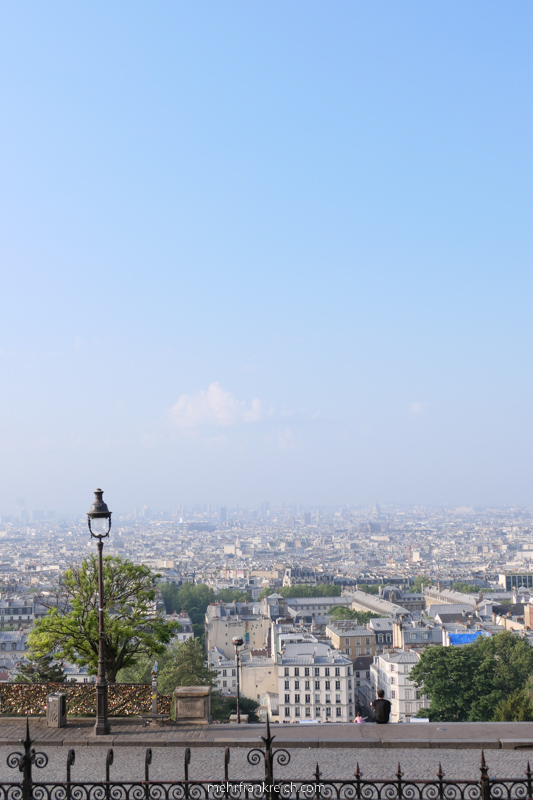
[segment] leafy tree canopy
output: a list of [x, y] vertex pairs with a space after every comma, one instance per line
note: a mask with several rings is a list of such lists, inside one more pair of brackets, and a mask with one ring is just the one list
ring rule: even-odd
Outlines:
[[353, 610], [343, 606], [333, 606], [328, 616], [333, 620], [354, 620], [360, 625], [364, 625], [368, 623], [370, 619], [379, 617], [381, 615], [368, 611]]
[[191, 638], [170, 648], [159, 672], [158, 681], [159, 691], [163, 694], [171, 694], [177, 686], [196, 686], [200, 685], [215, 686], [217, 675], [216, 671], [209, 669], [206, 663], [203, 648], [199, 640]]
[[419, 575], [414, 579], [410, 589], [410, 593], [420, 593], [423, 591], [423, 587], [427, 587], [430, 583], [430, 579], [423, 575]]
[[468, 584], [464, 582], [454, 582], [452, 585], [452, 589], [455, 591], [467, 594], [478, 594], [480, 590], [480, 587], [473, 584]]
[[430, 701], [429, 716], [432, 721], [488, 721], [493, 719], [499, 705], [512, 693], [525, 688], [529, 676], [533, 671], [533, 649], [526, 640], [521, 639], [506, 631], [491, 637], [478, 637], [472, 644], [462, 647], [433, 646], [425, 649], [411, 673], [411, 678], [424, 692]]
[[172, 583], [161, 583], [159, 587], [166, 606], [167, 613], [186, 611], [189, 615], [193, 623], [203, 623], [206, 610], [211, 603], [215, 602], [217, 598], [213, 590], [205, 584], [196, 585], [188, 583], [183, 584], [179, 587]]
[[357, 589], [371, 595], [378, 595], [380, 587], [379, 584], [358, 584]]
[[[236, 708], [237, 704], [236, 697], [232, 696], [224, 696], [219, 691], [212, 692], [211, 699], [211, 713], [214, 720], [224, 722], [228, 722], [231, 714], [236, 714]], [[257, 715], [258, 704], [254, 700], [240, 695], [240, 714], [248, 714], [250, 723], [259, 722], [259, 718]]]
[[14, 683], [63, 683], [65, 679], [63, 667], [60, 663], [52, 663], [54, 660], [53, 656], [49, 655], [33, 659], [26, 663], [20, 665], [18, 672], [13, 680]]
[[[119, 669], [135, 664], [142, 656], [152, 657], [163, 652], [177, 627], [174, 623], [167, 622], [154, 610], [157, 592], [156, 577], [147, 566], [134, 564], [127, 560], [108, 556], [103, 559], [105, 637], [104, 644], [107, 680], [113, 684]], [[49, 606], [47, 615], [36, 623], [28, 638], [31, 659], [38, 659], [54, 653], [57, 658], [65, 659], [82, 666], [88, 666], [91, 674], [96, 674], [99, 648], [98, 631], [98, 564], [95, 556], [90, 556], [78, 567], [67, 570], [62, 577], [62, 583], [55, 595], [42, 601]]]
[[252, 596], [247, 592], [229, 588], [227, 589], [220, 589], [216, 596], [216, 599], [226, 603], [238, 602], [247, 603], [252, 602]]
[[497, 706], [494, 714], [493, 721], [533, 721], [533, 702], [530, 689], [517, 689], [508, 696], [500, 701]]
[[[308, 597], [335, 597], [341, 595], [342, 589], [341, 585], [328, 584], [306, 585], [285, 586], [275, 591], [285, 598]], [[262, 599], [274, 593], [272, 589], [268, 588], [260, 592], [259, 599]]]

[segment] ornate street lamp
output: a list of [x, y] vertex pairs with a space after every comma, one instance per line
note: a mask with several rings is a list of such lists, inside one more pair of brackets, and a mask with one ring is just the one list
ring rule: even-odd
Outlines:
[[240, 711], [240, 680], [239, 667], [240, 663], [239, 652], [238, 648], [244, 644], [244, 641], [242, 637], [233, 637], [232, 642], [235, 648], [236, 658], [237, 691], [237, 724], [241, 724]]
[[87, 515], [91, 537], [98, 540], [98, 603], [99, 625], [99, 648], [98, 669], [96, 686], [97, 696], [96, 722], [94, 730], [95, 735], [104, 735], [110, 733], [110, 724], [108, 718], [108, 686], [105, 669], [104, 636], [104, 600], [103, 577], [103, 539], [108, 537], [111, 527], [111, 513], [102, 498], [103, 492], [100, 488], [94, 491], [95, 499]]

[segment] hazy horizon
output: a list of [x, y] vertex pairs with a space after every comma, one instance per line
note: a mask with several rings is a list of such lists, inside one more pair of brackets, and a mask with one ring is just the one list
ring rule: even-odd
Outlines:
[[166, 508], [203, 502], [248, 506], [278, 499], [312, 505], [395, 503], [404, 505], [498, 507], [531, 505], [533, 435], [531, 407], [532, 197], [532, 4], [519, 0], [510, 7], [495, 2], [407, 3], [266, 4], [132, 3], [73, 5], [63, 0], [44, 5], [33, 1], [0, 8], [2, 130], [0, 366], [3, 378], [0, 402], [0, 514], [12, 514], [20, 497], [31, 508], [84, 514], [98, 485], [113, 509]]

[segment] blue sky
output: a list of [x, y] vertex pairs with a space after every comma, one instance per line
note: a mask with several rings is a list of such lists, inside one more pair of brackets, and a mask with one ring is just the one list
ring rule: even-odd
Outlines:
[[249, 504], [298, 500], [305, 504], [386, 502], [457, 505], [531, 504], [532, 102], [532, 8], [530, 2], [228, 2], [129, 2], [3, 4], [0, 10], [1, 283], [0, 513], [11, 513], [19, 496], [31, 507], [83, 512], [98, 484], [116, 509], [208, 502]]

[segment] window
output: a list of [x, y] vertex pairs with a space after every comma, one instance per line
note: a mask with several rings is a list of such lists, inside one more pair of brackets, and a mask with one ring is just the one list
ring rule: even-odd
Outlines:
[[335, 700], [336, 704], [340, 704], [341, 702], [341, 696], [340, 694], [336, 694], [336, 698]]
[[383, 641], [383, 637], [382, 635], [378, 635], [377, 639], [379, 643], [382, 643]]
[[310, 682], [311, 681], [307, 680], [305, 682], [305, 690], [309, 690], [310, 688]]
[[290, 682], [287, 680], [285, 680], [284, 685], [285, 690], [289, 690], [290, 686]]
[[289, 676], [289, 669], [290, 668], [286, 667], [284, 669], [284, 674], [285, 676]]
[[325, 688], [326, 690], [330, 690], [331, 686], [331, 682], [330, 680], [326, 680], [325, 684]]
[[331, 707], [327, 707], [329, 708], [326, 708], [326, 717], [331, 717]]
[[391, 672], [394, 672], [395, 670], [395, 665], [393, 664], [391, 664], [390, 669]]
[[370, 643], [370, 638], [368, 637], [366, 637], [365, 641], [366, 645], [369, 645]]
[[325, 702], [326, 704], [330, 704], [331, 700], [330, 697], [331, 696], [327, 694], [325, 697]]
[[315, 676], [319, 676], [320, 674], [320, 669], [317, 667], [315, 667], [314, 670], [314, 674]]
[[350, 644], [350, 640], [349, 638], [345, 638], [345, 645], [349, 645]]
[[294, 675], [297, 676], [299, 676], [299, 668], [297, 667], [295, 667], [294, 671]]
[[360, 638], [361, 637], [357, 638], [357, 645], [360, 645], [361, 644], [361, 640]]
[[320, 717], [320, 707], [317, 706], [315, 710], [315, 715], [316, 717]]
[[295, 704], [299, 704], [300, 702], [300, 694], [295, 694]]
[[355, 676], [356, 678], [360, 678], [360, 672], [358, 671], [356, 671]]
[[310, 669], [311, 668], [307, 667], [305, 669], [305, 676], [309, 676], [310, 674]]
[[337, 667], [335, 669], [335, 676], [340, 676], [340, 669], [341, 668]]
[[391, 693], [391, 699], [395, 699], [396, 695], [396, 694], [395, 690], [392, 690]]
[[232, 677], [235, 677], [236, 675], [236, 669], [232, 669]]
[[320, 701], [320, 695], [315, 694], [315, 705], [319, 705]]
[[305, 716], [309, 718], [311, 715], [311, 709], [310, 707], [306, 707], [305, 710]]
[[222, 683], [223, 687], [226, 687], [227, 685], [227, 681], [225, 680], [224, 679]]
[[395, 684], [395, 679], [393, 675], [390, 679], [390, 683], [393, 684]]
[[325, 676], [329, 676], [330, 672], [330, 671], [329, 667], [326, 667], [325, 670]]
[[227, 675], [227, 670], [225, 669], [223, 669], [222, 675], [224, 676], [222, 677], [226, 677]]
[[335, 688], [336, 690], [340, 690], [341, 688], [341, 682], [338, 680], [336, 680], [335, 683]]
[[295, 715], [296, 717], [300, 717], [300, 707], [296, 707], [295, 710]]
[[351, 690], [352, 686], [352, 682], [350, 678], [348, 681], [348, 689]]
[[342, 713], [342, 709], [341, 707], [337, 707], [336, 710], [336, 715], [337, 717], [341, 717]]
[[300, 688], [300, 683], [298, 679], [297, 681], [296, 679], [294, 688], [297, 690], [301, 689]]
[[306, 704], [310, 704], [311, 702], [311, 698], [310, 694], [306, 694], [305, 697], [305, 702]]
[[290, 694], [285, 694], [285, 701], [284, 699], [285, 704], [290, 704]]
[[320, 682], [319, 680], [315, 680], [314, 685], [315, 690], [320, 690]]
[[290, 708], [286, 706], [285, 708], [285, 712], [284, 713], [285, 717], [290, 717]]

